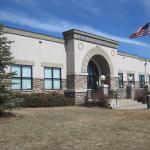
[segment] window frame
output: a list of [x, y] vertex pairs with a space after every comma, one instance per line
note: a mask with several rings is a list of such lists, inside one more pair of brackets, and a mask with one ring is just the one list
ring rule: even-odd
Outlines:
[[[123, 73], [118, 73], [119, 78], [119, 88], [124, 88], [124, 82], [123, 77]], [[122, 75], [122, 80], [120, 80], [120, 76], [119, 75]], [[121, 81], [121, 85], [120, 83]]]
[[[62, 71], [61, 68], [55, 67], [44, 67], [44, 89], [47, 90], [62, 90], [62, 74], [61, 76]], [[52, 70], [52, 74], [51, 78], [45, 78], [45, 69], [51, 69]], [[51, 80], [52, 82], [52, 88], [49, 89], [45, 87], [45, 81], [47, 80]], [[53, 73], [54, 69], [58, 69], [60, 72], [60, 78], [54, 78], [54, 71]], [[57, 81], [55, 80], [60, 81], [60, 88], [59, 89], [55, 88], [54, 87], [54, 81]]]
[[148, 83], [150, 86], [150, 76], [148, 76]]
[[[139, 75], [139, 84], [140, 84], [140, 88], [144, 88], [144, 85], [145, 85], [145, 75], [143, 75], [141, 74], [141, 75]], [[143, 79], [142, 77], [144, 77], [144, 82], [143, 83], [141, 79]], [[144, 84], [143, 84], [144, 83]]]
[[[132, 82], [134, 86], [135, 84], [135, 74], [133, 73], [129, 73], [128, 72], [127, 77], [128, 84], [132, 84]], [[131, 81], [129, 81], [128, 77], [129, 79], [129, 76], [133, 76], [133, 80]]]
[[[20, 68], [20, 77], [15, 77], [14, 75], [11, 79], [11, 80], [14, 79], [19, 79], [20, 81], [20, 89], [11, 89], [14, 90], [33, 90], [33, 67], [30, 65], [22, 65], [18, 64], [14, 64], [12, 65], [11, 66], [11, 73], [12, 71], [12, 67], [15, 66]], [[31, 77], [23, 77], [22, 71], [23, 73], [22, 69], [23, 71], [23, 67], [30, 67], [31, 71]], [[31, 88], [29, 89], [24, 89], [23, 86], [23, 80], [25, 79], [30, 79], [31, 81]]]

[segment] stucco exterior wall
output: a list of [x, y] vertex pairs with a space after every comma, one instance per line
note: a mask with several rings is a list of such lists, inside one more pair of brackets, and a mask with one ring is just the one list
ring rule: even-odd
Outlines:
[[11, 50], [13, 54], [15, 59], [18, 62], [22, 60], [27, 61], [25, 62], [29, 61], [33, 62], [33, 78], [44, 78], [44, 70], [43, 66], [47, 64], [48, 65], [60, 66], [62, 69], [62, 79], [66, 79], [66, 53], [64, 44], [62, 43], [53, 42], [39, 39], [23, 36], [11, 34], [7, 34], [7, 35], [9, 39], [10, 40], [14, 41], [11, 46]]
[[[11, 29], [6, 29], [11, 33], [7, 33], [8, 39], [14, 41], [11, 46], [11, 50], [14, 56], [16, 63], [18, 64], [20, 63], [24, 65], [27, 64], [31, 64], [33, 67], [33, 78], [39, 80], [44, 80], [44, 67], [57, 67], [62, 68], [62, 73], [61, 75], [65, 86], [65, 79], [66, 81], [68, 76], [69, 78], [73, 76], [74, 80], [67, 80], [67, 85], [69, 82], [68, 88], [70, 90], [70, 85], [74, 84], [71, 89], [85, 89], [87, 86], [87, 72], [83, 68], [88, 66], [83, 67], [85, 62], [88, 64], [90, 58], [95, 55], [100, 55], [104, 56], [109, 65], [110, 69], [110, 73], [112, 80], [112, 86], [115, 80], [118, 76], [119, 72], [123, 73], [123, 79], [126, 83], [127, 79], [127, 73], [135, 73], [135, 81], [139, 81], [139, 74], [145, 74], [145, 60], [142, 58], [136, 57], [132, 55], [132, 57], [128, 55], [118, 52], [118, 43], [115, 41], [87, 33], [80, 31], [74, 30], [68, 31], [64, 35], [64, 39], [54, 38], [49, 36], [37, 34], [19, 30]], [[147, 75], [150, 75], [150, 61], [148, 61], [146, 69]], [[80, 86], [81, 79], [85, 85]], [[87, 59], [87, 62], [84, 60]], [[84, 76], [85, 80], [83, 80]], [[40, 84], [39, 87], [40, 89]]]
[[[117, 75], [118, 73], [118, 64], [116, 60], [117, 53], [117, 49], [112, 48], [99, 45], [92, 43], [82, 41], [74, 39], [76, 40], [74, 40], [75, 54], [75, 73], [78, 74], [83, 74], [81, 70], [82, 66], [82, 63], [85, 56], [88, 52], [90, 50], [97, 47], [101, 47], [99, 49], [101, 52], [101, 49], [105, 51], [108, 55], [110, 58], [112, 62], [114, 71], [114, 75]], [[83, 44], [83, 48], [81, 51], [79, 48], [79, 44], [81, 43]], [[113, 50], [113, 54], [112, 56], [112, 52]]]
[[[133, 73], [135, 76], [135, 85], [138, 84], [135, 88], [139, 88], [139, 75], [145, 75], [145, 70], [148, 76], [150, 76], [150, 60], [147, 60], [146, 69], [145, 68], [145, 59], [136, 56], [118, 52], [118, 42], [113, 40], [98, 36], [88, 33], [73, 29], [68, 31], [64, 32], [64, 39], [61, 39], [40, 34], [26, 31], [8, 28], [4, 28], [8, 32], [7, 36], [10, 40], [15, 42], [11, 46], [11, 51], [14, 56], [16, 64], [29, 65], [33, 65], [33, 90], [29, 91], [32, 92], [36, 91], [39, 92], [48, 92], [53, 90], [46, 91], [44, 87], [44, 67], [57, 67], [61, 68], [62, 85], [62, 89], [56, 90], [59, 92], [63, 92], [67, 95], [75, 98], [76, 103], [79, 104], [84, 102], [88, 86], [87, 85], [87, 74], [87, 67], [90, 60], [95, 61], [98, 69], [100, 70], [98, 75], [101, 75], [101, 70], [110, 81], [108, 84], [111, 89], [119, 88], [118, 77], [118, 73], [123, 73], [124, 87], [126, 89], [127, 77], [127, 73]], [[97, 57], [98, 55], [103, 57]]]
[[74, 75], [75, 73], [75, 62], [74, 47], [74, 41], [75, 40], [72, 39], [68, 40], [65, 44], [66, 51], [66, 55], [67, 69], [67, 75]]
[[[118, 72], [124, 73], [123, 74], [123, 80], [126, 81], [127, 81], [127, 73], [131, 73], [135, 74], [135, 81], [139, 81], [139, 75], [145, 75], [145, 61], [143, 60], [138, 59], [125, 56], [119, 55], [117, 55], [116, 59], [118, 63]], [[150, 62], [147, 62], [146, 71], [148, 76], [149, 74], [150, 76]]]

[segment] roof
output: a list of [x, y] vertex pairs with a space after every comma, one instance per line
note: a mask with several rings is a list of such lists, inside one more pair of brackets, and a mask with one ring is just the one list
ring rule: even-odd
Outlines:
[[91, 37], [97, 39], [102, 40], [115, 44], [119, 44], [119, 41], [118, 41], [111, 39], [101, 36], [87, 32], [76, 29], [73, 29], [63, 32], [64, 35], [68, 35], [72, 33], [72, 32], [75, 33], [87, 36], [87, 37]]
[[118, 53], [117, 51], [118, 55], [124, 56], [137, 59], [140, 60], [148, 62], [150, 62], [150, 59], [138, 56], [138, 55], [131, 54], [124, 52], [118, 51]]
[[2, 29], [4, 30], [2, 31], [6, 31], [5, 32], [13, 34], [18, 35], [29, 37], [43, 40], [52, 41], [53, 42], [64, 43], [64, 39], [56, 37], [55, 37], [48, 35], [34, 32], [23, 30], [10, 27], [5, 27], [5, 25]]
[[78, 40], [87, 42], [96, 44], [108, 47], [117, 49], [119, 44], [119, 42], [111, 39], [100, 36], [86, 32], [75, 29], [71, 29], [71, 30], [63, 32], [63, 33], [65, 40], [73, 39], [77, 39]]
[[[18, 35], [34, 38], [44, 40], [60, 43], [64, 44], [65, 42], [66, 41], [62, 38], [60, 38], [44, 34], [34, 32], [20, 29], [12, 28], [13, 27], [8, 27], [4, 26], [3, 28], [3, 32], [4, 30], [5, 32], [13, 34]], [[99, 40], [110, 43], [114, 45], [118, 45], [119, 43], [120, 42], [111, 39], [100, 36], [86, 32], [75, 29], [73, 29], [63, 32], [64, 36], [65, 36], [69, 35], [73, 33], [74, 34], [82, 35], [88, 37]], [[119, 51], [118, 50], [118, 55], [129, 57], [144, 61], [149, 61], [150, 63], [150, 59], [144, 58], [137, 55], [127, 53]]]

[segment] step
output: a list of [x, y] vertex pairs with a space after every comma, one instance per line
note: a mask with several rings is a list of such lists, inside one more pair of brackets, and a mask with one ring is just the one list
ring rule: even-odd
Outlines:
[[116, 103], [116, 99], [111, 99], [111, 103], [110, 101], [112, 108], [116, 109], [117, 108], [131, 108], [129, 109], [136, 108], [134, 109], [138, 108], [136, 109], [141, 108], [147, 108], [147, 105], [145, 104], [140, 103], [142, 102], [138, 102], [134, 100], [130, 99], [118, 99]]
[[112, 109], [147, 109], [147, 104], [138, 104], [136, 105], [132, 105], [130, 106], [118, 107]]

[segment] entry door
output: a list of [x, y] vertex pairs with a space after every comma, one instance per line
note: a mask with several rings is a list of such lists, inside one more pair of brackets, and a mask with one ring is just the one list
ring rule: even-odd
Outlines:
[[98, 89], [99, 81], [99, 74], [96, 64], [92, 61], [90, 61], [88, 65], [88, 74], [87, 85], [89, 89], [92, 89], [97, 90]]

